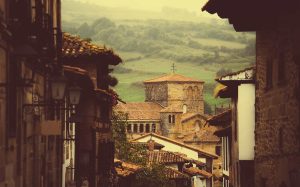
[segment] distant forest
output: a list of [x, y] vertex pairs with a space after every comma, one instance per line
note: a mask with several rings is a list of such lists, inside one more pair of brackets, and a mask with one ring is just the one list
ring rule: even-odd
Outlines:
[[204, 93], [205, 103], [205, 110], [208, 114], [212, 113], [214, 105], [228, 104], [228, 100], [213, 98], [213, 91], [216, 86], [215, 77], [234, 71], [240, 70], [253, 65], [255, 60], [255, 33], [241, 33], [235, 32], [231, 25], [225, 21], [214, 18], [196, 15], [185, 10], [171, 8], [167, 7], [163, 8], [161, 12], [145, 12], [138, 10], [104, 7], [83, 3], [76, 2], [71, 0], [63, 0], [63, 30], [72, 34], [78, 35], [82, 38], [88, 41], [111, 48], [125, 61], [114, 69], [113, 75], [118, 79], [119, 83], [115, 88], [122, 99], [128, 102], [137, 101], [144, 101], [144, 90], [143, 81], [164, 74], [171, 72], [171, 65], [175, 63], [177, 73], [205, 81]]
[[[221, 25], [213, 22], [209, 23], [200, 23], [164, 20], [127, 20], [116, 22], [104, 17], [89, 24], [85, 22], [76, 27], [68, 22], [64, 22], [64, 31], [79, 35], [83, 38], [93, 41], [100, 44], [104, 44], [111, 47], [117, 51], [132, 52], [137, 52], [143, 54], [136, 58], [148, 57], [155, 57], [167, 59], [177, 62], [189, 62], [201, 64], [210, 63], [224, 63], [237, 61], [242, 63], [247, 62], [251, 63], [255, 54], [255, 37], [251, 34], [237, 34], [233, 32], [229, 25]], [[220, 40], [220, 45], [215, 43]], [[138, 59], [133, 59], [127, 59], [127, 61]], [[224, 42], [229, 44], [222, 45]]]

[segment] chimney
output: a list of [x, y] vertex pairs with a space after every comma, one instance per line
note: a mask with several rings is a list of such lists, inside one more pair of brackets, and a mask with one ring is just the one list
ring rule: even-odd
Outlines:
[[150, 151], [154, 151], [155, 143], [155, 141], [153, 140], [149, 140], [148, 143], [148, 150]]

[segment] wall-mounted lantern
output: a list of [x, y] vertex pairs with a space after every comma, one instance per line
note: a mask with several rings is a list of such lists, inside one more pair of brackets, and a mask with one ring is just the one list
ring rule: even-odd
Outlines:
[[52, 95], [52, 99], [57, 100], [62, 100], [64, 97], [67, 83], [67, 79], [63, 76], [61, 75], [57, 75], [59, 76], [54, 76], [51, 80]]
[[78, 105], [79, 103], [82, 89], [78, 86], [73, 86], [68, 88], [69, 94], [69, 101], [71, 105]]

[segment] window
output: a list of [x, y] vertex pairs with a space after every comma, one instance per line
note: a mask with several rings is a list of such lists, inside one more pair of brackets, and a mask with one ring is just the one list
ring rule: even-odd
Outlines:
[[170, 123], [172, 123], [172, 116], [170, 115], [168, 116], [169, 122]]
[[267, 63], [266, 66], [267, 64], [266, 75], [266, 89], [268, 90], [272, 88], [273, 84], [273, 79], [272, 81], [273, 77], [273, 61], [272, 59], [268, 59]]
[[150, 124], [146, 124], [146, 132], [149, 133], [150, 131]]
[[216, 146], [215, 149], [215, 153], [219, 156], [221, 156], [221, 146]]
[[201, 127], [200, 121], [197, 120], [195, 123], [195, 126], [194, 124], [195, 127], [194, 126], [196, 133], [197, 132], [199, 132]]
[[172, 115], [172, 123], [175, 123], [175, 115]]
[[134, 130], [133, 128], [134, 133], [137, 133], [138, 131], [138, 125], [136, 124], [134, 124]]
[[143, 133], [144, 131], [144, 124], [140, 124], [140, 133]]
[[156, 125], [154, 124], [152, 124], [152, 132], [156, 132]]
[[187, 105], [185, 103], [183, 106], [183, 113], [187, 113]]
[[127, 131], [128, 133], [132, 133], [132, 129], [131, 131], [132, 126], [133, 125], [129, 124], [127, 126]]

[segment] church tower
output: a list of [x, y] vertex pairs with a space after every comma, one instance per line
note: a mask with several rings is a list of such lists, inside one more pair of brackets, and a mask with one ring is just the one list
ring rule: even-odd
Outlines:
[[145, 102], [155, 102], [161, 105], [167, 109], [171, 111], [179, 111], [183, 113], [197, 113], [204, 114], [204, 108], [203, 87], [204, 83], [203, 81], [183, 76], [178, 74], [173, 73], [167, 75], [144, 81], [145, 89]]

